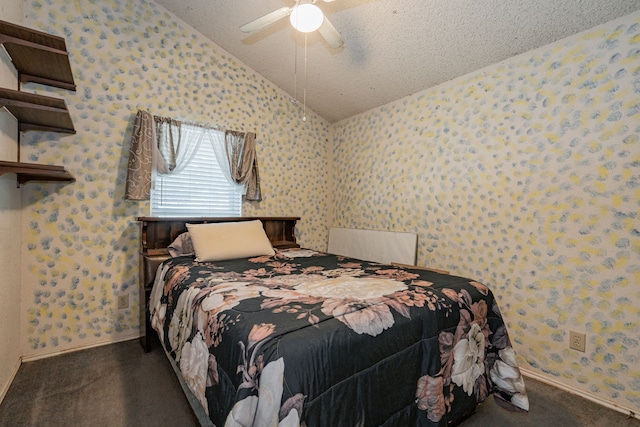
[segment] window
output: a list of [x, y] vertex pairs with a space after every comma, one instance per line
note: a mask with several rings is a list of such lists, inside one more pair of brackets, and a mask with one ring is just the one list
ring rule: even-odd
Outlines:
[[208, 135], [205, 135], [195, 152], [192, 159], [184, 169], [176, 173], [168, 174], [154, 173], [154, 182], [150, 191], [151, 211], [151, 216], [170, 217], [236, 217], [241, 215], [243, 187], [232, 184], [225, 177], [217, 160]]

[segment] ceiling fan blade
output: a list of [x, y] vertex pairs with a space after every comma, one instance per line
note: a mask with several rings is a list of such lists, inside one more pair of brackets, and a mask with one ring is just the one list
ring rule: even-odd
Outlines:
[[345, 43], [341, 36], [335, 28], [331, 23], [325, 15], [322, 25], [318, 29], [319, 32], [324, 38], [331, 47], [335, 49], [340, 47]]
[[242, 32], [249, 33], [259, 30], [270, 25], [287, 16], [291, 14], [292, 8], [287, 7], [283, 7], [241, 26], [240, 29]]

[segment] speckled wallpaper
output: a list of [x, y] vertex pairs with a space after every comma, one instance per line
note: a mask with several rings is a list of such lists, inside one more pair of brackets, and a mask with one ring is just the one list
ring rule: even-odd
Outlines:
[[[136, 111], [141, 108], [157, 114], [257, 133], [257, 148], [264, 201], [245, 203], [242, 210], [245, 215], [299, 216], [303, 218], [296, 230], [299, 241], [307, 247], [323, 248], [326, 240], [328, 123], [311, 113], [303, 124], [300, 110], [293, 106], [286, 94], [153, 2], [142, 0], [77, 0], [35, 0], [24, 3], [25, 25], [43, 31], [65, 37], [77, 86], [76, 92], [32, 84], [22, 89], [65, 99], [77, 132], [73, 135], [33, 132], [24, 133], [22, 148], [23, 161], [64, 164], [78, 181], [69, 184], [31, 183], [24, 186], [22, 299], [23, 309], [23, 355], [29, 357], [138, 336], [138, 267], [139, 227], [135, 217], [149, 214], [149, 204], [123, 200], [130, 135]], [[118, 310], [116, 301], [119, 294], [129, 294], [131, 302], [129, 309]]]
[[[333, 226], [419, 232], [418, 263], [477, 278], [497, 292], [522, 368], [640, 413], [640, 14], [634, 14], [590, 31], [509, 60], [344, 121], [334, 126], [334, 149]], [[586, 333], [586, 353], [569, 349], [569, 330]]]
[[[23, 135], [22, 152], [24, 161], [64, 164], [78, 181], [68, 184], [28, 184], [23, 187], [22, 247], [22, 354], [28, 358], [134, 337], [138, 334], [137, 276], [138, 227], [135, 217], [148, 214], [148, 205], [123, 199], [130, 132], [136, 109], [143, 108], [158, 114], [256, 132], [265, 201], [244, 204], [245, 215], [301, 215], [298, 237], [303, 246], [325, 249], [328, 217], [332, 225], [419, 233], [418, 264], [444, 268], [478, 279], [496, 291], [523, 369], [640, 413], [640, 14], [635, 14], [333, 125], [312, 114], [304, 124], [288, 96], [154, 3], [146, 0], [31, 0], [24, 3], [25, 25], [65, 37], [78, 90], [74, 92], [30, 84], [23, 89], [66, 99], [77, 131], [76, 135], [30, 132]], [[587, 333], [586, 353], [568, 349], [569, 330]], [[115, 307], [118, 294], [130, 293], [131, 307], [123, 311]]]

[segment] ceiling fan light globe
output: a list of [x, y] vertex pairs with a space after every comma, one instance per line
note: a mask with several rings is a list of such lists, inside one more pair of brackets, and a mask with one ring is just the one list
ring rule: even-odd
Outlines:
[[308, 33], [317, 30], [324, 20], [324, 16], [320, 8], [312, 4], [301, 4], [294, 8], [290, 16], [290, 21], [293, 27], [298, 31]]

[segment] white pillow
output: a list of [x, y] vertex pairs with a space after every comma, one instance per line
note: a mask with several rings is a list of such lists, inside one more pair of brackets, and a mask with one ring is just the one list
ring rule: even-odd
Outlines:
[[217, 261], [266, 255], [274, 255], [275, 252], [265, 232], [260, 220], [206, 224], [187, 224], [187, 228], [191, 237], [197, 261], [201, 262], [212, 261]]

